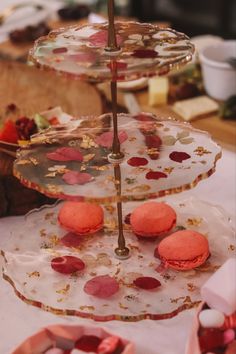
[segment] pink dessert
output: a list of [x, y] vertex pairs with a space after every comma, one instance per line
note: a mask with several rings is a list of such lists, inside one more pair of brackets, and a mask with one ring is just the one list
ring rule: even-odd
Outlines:
[[176, 222], [176, 214], [173, 208], [165, 203], [151, 202], [147, 202], [137, 207], [132, 213], [130, 217], [130, 221], [131, 227], [134, 233], [139, 236], [144, 237], [151, 238], [155, 238], [169, 231], [175, 226]]

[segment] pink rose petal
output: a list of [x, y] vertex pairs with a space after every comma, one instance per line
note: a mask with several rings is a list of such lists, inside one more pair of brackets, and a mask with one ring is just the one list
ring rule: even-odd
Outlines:
[[[89, 41], [91, 44], [92, 45], [98, 47], [106, 47], [108, 44], [108, 31], [106, 30], [102, 30], [94, 34], [89, 37]], [[116, 35], [117, 45], [119, 46], [122, 42], [123, 40], [121, 36], [120, 35]]]
[[68, 233], [60, 239], [60, 241], [64, 246], [69, 247], [75, 247], [75, 248], [80, 246], [83, 241], [83, 237], [81, 237], [72, 232], [70, 232]]
[[108, 275], [104, 275], [102, 276], [98, 276], [93, 278], [86, 283], [84, 287], [84, 290], [87, 294], [95, 296], [99, 298], [107, 298], [115, 294], [119, 289], [119, 285], [117, 281], [113, 278]]
[[[106, 132], [102, 134], [95, 139], [96, 144], [97, 144], [103, 147], [109, 148], [112, 146], [113, 140], [113, 132]], [[126, 132], [124, 131], [120, 131], [118, 134], [119, 139], [120, 143], [121, 144], [127, 140], [128, 138], [128, 136]]]
[[91, 181], [93, 177], [88, 173], [83, 173], [76, 171], [68, 171], [70, 172], [66, 172], [62, 177], [62, 178], [67, 184], [72, 185], [78, 184], [81, 185], [85, 184]]
[[121, 341], [119, 337], [115, 336], [110, 336], [106, 338], [102, 340], [102, 341], [98, 347], [97, 352], [99, 354], [110, 354], [121, 353], [122, 349], [123, 351], [123, 346]]
[[78, 161], [82, 162], [83, 160], [83, 156], [79, 150], [74, 148], [68, 147], [57, 148], [54, 152], [47, 153], [46, 156], [49, 159], [55, 161]]
[[182, 161], [186, 160], [192, 157], [188, 154], [184, 152], [181, 152], [173, 151], [169, 156], [170, 159], [176, 162], [182, 163]]
[[96, 55], [95, 53], [85, 52], [84, 53], [80, 53], [67, 56], [73, 61], [83, 63], [94, 63], [96, 60]]

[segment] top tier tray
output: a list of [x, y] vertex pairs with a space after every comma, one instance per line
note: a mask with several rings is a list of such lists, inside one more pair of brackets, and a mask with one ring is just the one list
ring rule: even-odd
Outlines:
[[97, 24], [93, 24], [82, 26], [76, 26], [50, 32], [48, 36], [40, 38], [36, 43], [30, 54], [30, 60], [36, 65], [45, 69], [49, 69], [70, 75], [75, 76], [88, 81], [98, 81], [113, 80], [117, 81], [128, 80], [133, 80], [142, 77], [147, 77], [166, 74], [170, 69], [178, 67], [185, 64], [191, 60], [194, 49], [187, 36], [172, 29], [162, 29], [156, 25], [132, 22], [117, 22], [115, 25], [116, 39], [119, 50], [110, 52], [107, 47], [108, 39], [108, 31], [109, 27], [108, 23]]

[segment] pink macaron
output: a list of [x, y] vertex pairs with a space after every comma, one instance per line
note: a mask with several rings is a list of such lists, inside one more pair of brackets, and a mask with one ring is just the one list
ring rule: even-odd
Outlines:
[[155, 254], [158, 254], [163, 263], [168, 267], [178, 270], [187, 270], [195, 268], [201, 265], [206, 261], [210, 254], [209, 251], [209, 246], [207, 238], [203, 235], [195, 231], [191, 230], [182, 230], [174, 233], [162, 240], [155, 251]]
[[151, 202], [147, 202], [137, 207], [132, 213], [130, 217], [130, 222], [132, 230], [136, 235], [143, 237], [150, 238], [154, 238], [164, 234], [165, 233], [170, 231], [176, 224], [176, 214], [173, 208], [167, 204], [163, 202], [160, 203], [152, 201]]
[[79, 235], [92, 234], [98, 231], [103, 228], [104, 220], [104, 216], [103, 209], [98, 205], [90, 203], [84, 202], [78, 202], [68, 201], [63, 204], [60, 210], [58, 216], [58, 220], [61, 227], [67, 230]]

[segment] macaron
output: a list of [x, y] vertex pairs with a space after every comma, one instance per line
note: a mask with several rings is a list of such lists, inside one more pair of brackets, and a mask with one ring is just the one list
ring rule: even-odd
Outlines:
[[139, 206], [131, 213], [130, 220], [131, 227], [133, 232], [137, 235], [143, 237], [150, 238], [154, 238], [159, 236], [164, 233], [168, 232], [175, 226], [176, 222], [176, 214], [173, 208], [167, 204], [163, 202], [157, 203], [159, 202], [150, 201], [152, 202], [147, 202]]
[[195, 268], [201, 265], [206, 261], [210, 254], [208, 241], [205, 236], [195, 231], [191, 230], [182, 230], [174, 233], [162, 240], [157, 247], [154, 254], [158, 254], [165, 266], [178, 270], [187, 270]]
[[68, 201], [63, 204], [60, 210], [58, 216], [58, 220], [61, 227], [67, 230], [79, 235], [92, 234], [98, 231], [103, 228], [104, 220], [104, 215], [103, 210], [100, 205], [85, 202], [81, 202]]

